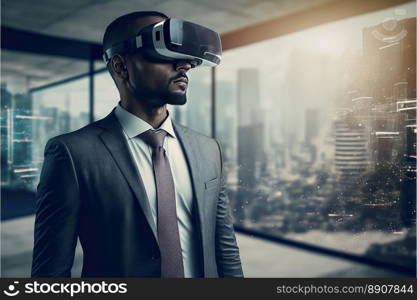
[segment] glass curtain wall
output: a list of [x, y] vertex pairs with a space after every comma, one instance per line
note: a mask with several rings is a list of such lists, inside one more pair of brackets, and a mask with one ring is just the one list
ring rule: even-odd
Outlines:
[[[415, 2], [400, 6], [319, 26], [225, 52], [221, 64], [216, 70], [216, 135], [222, 144], [229, 195], [236, 224], [265, 233], [333, 249], [374, 258], [387, 262], [411, 268], [415, 268], [415, 208], [416, 140], [415, 29], [416, 23]], [[2, 187], [35, 191], [42, 165], [44, 148], [48, 138], [78, 129], [89, 123], [89, 76], [27, 94], [15, 94], [10, 92], [5, 84], [1, 86], [1, 155], [1, 183]], [[208, 67], [189, 70], [188, 104], [180, 107], [170, 105], [169, 110], [176, 121], [208, 136], [212, 135], [211, 128], [211, 71]], [[105, 117], [117, 104], [119, 97], [110, 75], [105, 71], [94, 74], [94, 116], [96, 120]]]
[[236, 224], [266, 233], [333, 249], [374, 258], [413, 269], [415, 265], [415, 254], [416, 94], [415, 72], [416, 34], [415, 2], [393, 8], [319, 26], [225, 52], [216, 74], [217, 122], [217, 134], [222, 144], [226, 161], [227, 180]]
[[32, 93], [13, 94], [7, 90], [6, 85], [2, 86], [1, 134], [2, 138], [1, 148], [2, 154], [2, 188], [17, 189], [35, 191], [38, 183], [43, 161], [44, 148], [48, 139], [60, 134], [66, 133], [80, 128], [88, 123], [88, 82], [87, 77], [57, 86], [40, 90]]

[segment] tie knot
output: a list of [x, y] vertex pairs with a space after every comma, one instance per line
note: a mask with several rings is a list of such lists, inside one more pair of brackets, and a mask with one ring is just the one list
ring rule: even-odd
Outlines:
[[167, 134], [166, 130], [161, 129], [153, 130], [154, 129], [149, 129], [138, 136], [141, 138], [153, 148], [157, 148], [163, 146], [164, 139]]

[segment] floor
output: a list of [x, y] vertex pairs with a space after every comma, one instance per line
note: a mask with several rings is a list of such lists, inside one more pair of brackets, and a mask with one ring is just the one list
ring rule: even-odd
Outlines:
[[[243, 271], [246, 277], [283, 277], [287, 278], [304, 277], [398, 277], [402, 275], [345, 261], [311, 253], [269, 242], [264, 241], [244, 235], [237, 234], [237, 238], [240, 251]], [[32, 257], [34, 216], [28, 216], [1, 222], [1, 277], [29, 277]], [[81, 273], [82, 259], [82, 251], [78, 244], [72, 272], [72, 277], [79, 277]]]

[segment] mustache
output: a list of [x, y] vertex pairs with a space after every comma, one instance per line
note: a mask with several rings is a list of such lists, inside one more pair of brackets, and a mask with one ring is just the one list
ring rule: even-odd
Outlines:
[[184, 77], [187, 79], [188, 82], [188, 75], [187, 77], [186, 73], [180, 73], [178, 74], [171, 79], [171, 82]]

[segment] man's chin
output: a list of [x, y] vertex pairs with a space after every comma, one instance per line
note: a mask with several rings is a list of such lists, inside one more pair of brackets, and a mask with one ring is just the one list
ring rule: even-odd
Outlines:
[[187, 101], [187, 97], [186, 93], [171, 93], [167, 98], [167, 104], [174, 105], [184, 105]]

